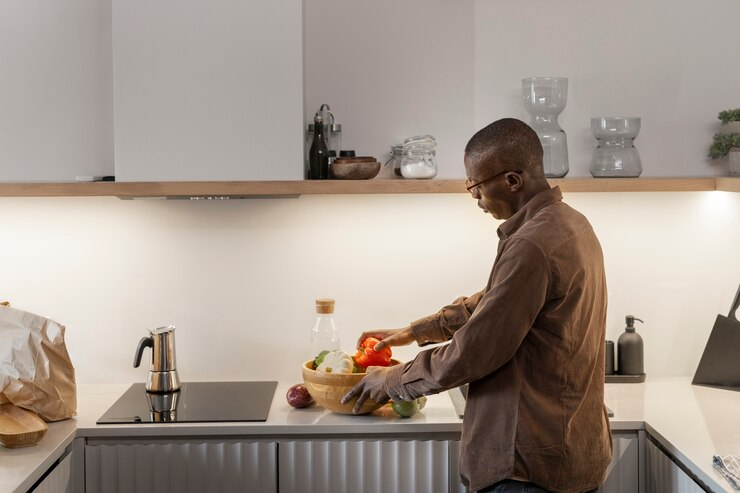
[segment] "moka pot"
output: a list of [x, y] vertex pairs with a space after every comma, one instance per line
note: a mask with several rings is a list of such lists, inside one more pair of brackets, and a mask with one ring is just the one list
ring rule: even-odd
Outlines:
[[136, 350], [133, 366], [139, 367], [144, 349], [148, 347], [152, 348], [152, 357], [150, 369], [145, 387], [147, 392], [158, 393], [165, 393], [174, 392], [180, 389], [180, 380], [176, 368], [174, 334], [175, 326], [165, 326], [149, 331], [150, 335], [141, 339]]

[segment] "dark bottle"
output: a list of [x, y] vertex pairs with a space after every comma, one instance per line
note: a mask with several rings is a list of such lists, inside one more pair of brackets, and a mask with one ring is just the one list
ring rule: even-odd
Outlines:
[[329, 153], [326, 141], [324, 135], [324, 128], [322, 116], [317, 113], [314, 119], [314, 132], [313, 141], [309, 153], [309, 168], [308, 179], [328, 179], [329, 175]]
[[635, 320], [642, 322], [643, 321], [631, 315], [626, 316], [627, 325], [624, 332], [618, 339], [617, 355], [618, 365], [618, 373], [622, 375], [640, 375], [644, 374], [643, 341], [640, 335], [636, 333], [634, 325]]

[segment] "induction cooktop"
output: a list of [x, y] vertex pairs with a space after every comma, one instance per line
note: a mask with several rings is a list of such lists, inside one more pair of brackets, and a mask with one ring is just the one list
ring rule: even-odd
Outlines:
[[97, 422], [97, 424], [153, 423], [172, 422], [188, 423], [199, 422], [221, 422], [266, 421], [277, 384], [277, 381], [252, 381], [248, 382], [184, 382], [178, 392], [156, 394], [146, 392], [144, 383], [133, 384], [111, 407]]

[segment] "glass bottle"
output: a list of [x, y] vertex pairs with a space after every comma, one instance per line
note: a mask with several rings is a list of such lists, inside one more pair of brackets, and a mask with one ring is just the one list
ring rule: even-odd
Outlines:
[[532, 77], [522, 79], [522, 93], [524, 105], [527, 112], [532, 115], [531, 126], [539, 136], [543, 149], [543, 159], [545, 175], [549, 177], [564, 177], [568, 172], [567, 135], [559, 124], [557, 118], [565, 107], [567, 100], [567, 87], [568, 79], [561, 77]]
[[313, 180], [318, 179], [328, 179], [329, 175], [329, 154], [327, 144], [324, 135], [324, 128], [322, 116], [317, 113], [314, 119], [314, 130], [313, 141], [309, 153], [309, 163], [308, 178]]
[[312, 356], [314, 357], [324, 350], [335, 350], [340, 349], [340, 335], [339, 330], [333, 318], [335, 303], [335, 299], [315, 299], [315, 306], [317, 315], [311, 333], [311, 346]]

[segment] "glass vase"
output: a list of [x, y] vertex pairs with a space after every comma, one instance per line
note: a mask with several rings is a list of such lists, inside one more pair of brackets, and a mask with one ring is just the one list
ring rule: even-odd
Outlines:
[[729, 153], [729, 176], [736, 176], [740, 177], [740, 148], [736, 147], [732, 147]]
[[591, 119], [591, 128], [593, 136], [597, 139], [598, 144], [593, 154], [590, 166], [590, 171], [593, 177], [639, 177], [642, 171], [641, 159], [638, 152], [633, 143], [640, 130], [642, 120], [638, 117], [601, 117]]
[[557, 118], [566, 106], [568, 78], [559, 77], [532, 77], [522, 79], [522, 93], [525, 110], [532, 116], [530, 124], [539, 136], [543, 149], [543, 160], [545, 175], [549, 177], [564, 177], [569, 171], [566, 133], [559, 125]]

